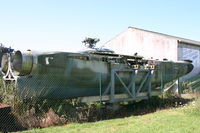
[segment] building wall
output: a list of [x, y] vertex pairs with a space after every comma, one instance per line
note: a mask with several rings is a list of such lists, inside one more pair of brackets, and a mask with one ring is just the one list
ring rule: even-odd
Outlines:
[[192, 44], [187, 44], [182, 42], [182, 43], [178, 42], [178, 38], [162, 34], [147, 31], [134, 28], [129, 28], [102, 46], [103, 47], [111, 49], [115, 51], [116, 53], [121, 54], [130, 55], [134, 55], [134, 53], [139, 53], [137, 54], [149, 59], [152, 57], [155, 59], [163, 60], [165, 58], [169, 60], [176, 61], [190, 60], [193, 61], [194, 68], [192, 72], [180, 79], [183, 81], [194, 76], [198, 74], [200, 74], [200, 46]]
[[134, 53], [139, 53], [137, 54], [143, 56], [147, 59], [153, 57], [153, 59], [157, 59], [162, 60], [165, 58], [167, 58], [169, 60], [177, 61], [177, 47], [178, 49], [177, 43], [177, 39], [172, 38], [170, 37], [141, 30], [133, 28], [128, 28], [128, 29], [105, 44], [104, 43], [103, 47], [108, 48], [113, 50], [117, 53], [119, 54], [134, 55]]
[[196, 75], [200, 73], [200, 48], [199, 46], [191, 45], [192, 44], [179, 43], [178, 46], [178, 60], [191, 60], [193, 65], [194, 65], [194, 68], [191, 73], [190, 73], [182, 78], [182, 80], [185, 80], [192, 77], [192, 76]]

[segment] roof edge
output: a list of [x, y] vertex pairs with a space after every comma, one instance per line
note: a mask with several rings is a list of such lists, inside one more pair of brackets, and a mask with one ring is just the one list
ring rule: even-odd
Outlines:
[[146, 30], [134, 27], [130, 26], [129, 25], [128, 30], [129, 28], [143, 31], [152, 33], [161, 35], [170, 37], [171, 38], [177, 39], [179, 43], [180, 42], [189, 44], [200, 45], [200, 41], [197, 41], [193, 40], [180, 37], [178, 37], [166, 34], [152, 31], [148, 30]]

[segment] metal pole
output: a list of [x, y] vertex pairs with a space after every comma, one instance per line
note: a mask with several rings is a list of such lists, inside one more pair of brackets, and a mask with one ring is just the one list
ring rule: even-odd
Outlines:
[[163, 93], [163, 74], [162, 67], [163, 69], [162, 65], [163, 66], [161, 63], [161, 70], [160, 68], [161, 76], [161, 93]]
[[99, 88], [100, 100], [100, 105], [102, 102], [102, 80], [101, 82], [102, 78], [101, 80], [102, 76], [100, 72], [99, 77]]
[[148, 93], [149, 99], [151, 96], [152, 88], [151, 87], [151, 83], [154, 70], [149, 70], [149, 74], [148, 87]]
[[110, 102], [114, 102], [115, 88], [115, 70], [112, 69], [111, 72], [111, 82], [110, 95]]
[[178, 88], [178, 93], [179, 95], [183, 92], [182, 91], [181, 89], [182, 89], [180, 85], [180, 79], [178, 77], [178, 86], [177, 84]]
[[99, 73], [99, 87], [100, 101], [100, 118], [102, 121], [102, 75], [103, 74]]
[[135, 85], [135, 80], [137, 72], [135, 69], [131, 74], [132, 81], [130, 82], [132, 82], [131, 85], [131, 90], [132, 94], [134, 97], [135, 99], [135, 92], [136, 94]]

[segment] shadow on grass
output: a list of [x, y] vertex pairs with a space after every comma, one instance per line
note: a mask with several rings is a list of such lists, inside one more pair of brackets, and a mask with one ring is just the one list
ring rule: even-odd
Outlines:
[[[190, 102], [194, 100], [195, 99], [186, 99], [176, 96], [171, 96], [173, 97], [164, 98], [156, 97], [152, 97], [152, 98], [148, 100], [144, 100], [137, 102], [133, 102], [126, 104], [128, 103], [123, 103], [119, 105], [117, 110], [113, 110], [109, 107], [106, 106], [102, 107], [98, 115], [99, 115], [98, 120], [104, 120], [117, 118], [121, 118], [125, 117], [132, 116], [142, 115], [155, 112], [159, 110], [161, 110], [171, 108], [184, 106]], [[94, 119], [90, 119], [89, 121], [95, 121]]]

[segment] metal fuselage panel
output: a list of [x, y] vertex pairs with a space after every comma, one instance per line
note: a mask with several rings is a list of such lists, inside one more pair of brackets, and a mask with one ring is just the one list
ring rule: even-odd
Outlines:
[[[125, 68], [132, 69], [127, 63], [119, 62], [116, 56], [108, 55], [98, 55], [86, 53], [71, 53], [59, 52], [61, 53], [41, 54], [33, 58], [38, 61], [33, 68], [34, 68], [29, 75], [19, 76], [17, 82], [20, 93], [23, 97], [30, 97], [34, 96], [42, 98], [50, 98], [55, 99], [72, 98], [90, 96], [98, 96], [99, 94], [100, 79], [101, 81], [102, 92], [107, 88], [111, 78], [111, 70], [117, 68]], [[168, 82], [178, 78], [186, 74], [190, 71], [191, 64], [182, 62], [181, 63], [175, 62], [163, 61], [159, 61], [155, 67], [154, 72], [152, 79], [152, 89], [155, 89], [161, 86], [161, 77], [164, 84]], [[125, 84], [127, 84], [131, 78], [131, 74], [126, 72], [118, 72], [119, 76], [121, 77]], [[138, 71], [136, 81], [136, 89], [140, 84], [145, 76], [145, 72]], [[116, 82], [116, 93], [123, 93], [122, 85], [118, 82]], [[118, 79], [115, 80], [118, 81]]]

